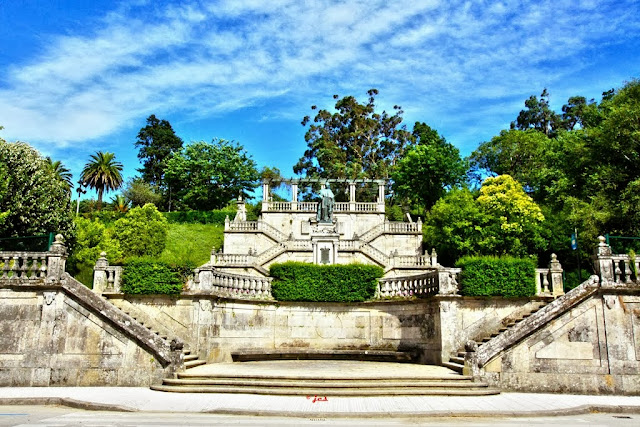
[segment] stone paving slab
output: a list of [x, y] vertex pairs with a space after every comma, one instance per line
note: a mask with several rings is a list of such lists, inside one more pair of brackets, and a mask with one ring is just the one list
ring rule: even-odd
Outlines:
[[153, 391], [147, 388], [111, 387], [7, 387], [0, 389], [0, 404], [56, 404], [91, 410], [135, 411], [154, 412], [186, 412], [253, 415], [312, 417], [404, 417], [417, 415], [430, 416], [486, 417], [495, 416], [542, 416], [578, 414], [590, 412], [640, 413], [640, 396], [611, 396], [505, 393], [493, 396], [453, 397], [421, 396], [381, 397], [335, 397], [311, 396], [271, 396], [240, 394], [205, 394], [189, 393], [181, 394]]

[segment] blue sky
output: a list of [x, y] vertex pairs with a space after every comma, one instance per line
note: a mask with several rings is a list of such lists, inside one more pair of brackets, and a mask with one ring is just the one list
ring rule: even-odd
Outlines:
[[70, 167], [75, 180], [90, 154], [98, 150], [112, 151], [124, 165], [124, 176], [134, 176], [139, 165], [134, 140], [150, 113], [169, 121], [185, 142], [221, 138], [239, 141], [261, 166], [277, 166], [287, 177], [293, 175], [292, 166], [305, 151], [303, 120], [313, 104], [325, 109], [334, 105], [332, 94], [353, 95], [364, 102], [368, 88], [377, 88], [379, 108], [391, 111], [394, 104], [402, 105], [407, 128], [422, 120], [436, 129], [466, 155], [514, 121], [526, 98], [547, 88], [556, 111], [574, 94], [599, 99], [602, 92], [640, 75], [640, 1], [425, 1], [347, 0], [343, 1], [259, 0], [204, 1], [0, 0], [0, 126], [0, 138], [25, 141]]

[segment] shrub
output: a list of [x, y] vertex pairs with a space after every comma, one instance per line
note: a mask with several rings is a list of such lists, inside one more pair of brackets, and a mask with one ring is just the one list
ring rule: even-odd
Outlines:
[[535, 263], [533, 259], [527, 258], [501, 257], [478, 256], [462, 257], [455, 265], [461, 268], [460, 293], [466, 296], [491, 296], [514, 297], [525, 297], [534, 296], [536, 292], [535, 277]]
[[171, 268], [167, 263], [162, 262], [151, 259], [139, 258], [128, 260], [124, 266], [121, 285], [121, 291], [126, 294], [160, 294], [177, 295], [182, 291], [183, 283], [178, 273]]
[[287, 262], [280, 264], [273, 264], [270, 268], [270, 274], [275, 279], [272, 285], [272, 294], [277, 300], [288, 301], [351, 302], [368, 300], [374, 296], [377, 285], [377, 279], [383, 276], [383, 271], [381, 267], [360, 264], [338, 265], [319, 265], [297, 262]]
[[131, 208], [125, 216], [114, 223], [114, 234], [126, 256], [157, 256], [165, 249], [168, 226], [166, 218], [161, 214], [153, 204], [147, 204], [142, 207]]
[[227, 215], [231, 219], [233, 219], [237, 211], [230, 209], [221, 209], [223, 210], [201, 211], [188, 210], [186, 211], [177, 211], [164, 213], [165, 218], [167, 219], [169, 223], [190, 223], [211, 224], [224, 225]]

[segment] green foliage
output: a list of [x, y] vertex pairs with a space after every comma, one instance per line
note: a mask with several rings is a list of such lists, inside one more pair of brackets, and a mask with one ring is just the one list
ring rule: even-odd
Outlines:
[[123, 179], [121, 174], [123, 167], [120, 162], [115, 161], [115, 154], [108, 152], [99, 151], [90, 156], [90, 161], [86, 164], [81, 173], [81, 179], [90, 187], [96, 190], [98, 194], [98, 200], [97, 209], [101, 210], [104, 191], [116, 190], [122, 185]]
[[112, 228], [105, 225], [105, 223], [98, 219], [88, 219], [81, 217], [77, 217], [74, 221], [76, 229], [76, 242], [67, 262], [67, 270], [83, 283], [89, 286], [92, 282], [92, 274], [95, 263], [103, 251], [107, 253], [107, 258], [111, 264], [118, 265], [123, 261], [124, 255], [117, 240], [113, 239], [113, 232]]
[[533, 95], [525, 102], [526, 109], [520, 112], [515, 122], [511, 122], [511, 128], [516, 129], [524, 130], [532, 128], [548, 136], [554, 134], [561, 124], [560, 116], [553, 111], [549, 106], [549, 94], [545, 88], [540, 96], [540, 99]]
[[60, 181], [65, 183], [69, 192], [73, 186], [72, 179], [72, 175], [69, 169], [64, 166], [59, 160], [55, 161], [52, 160], [51, 157], [46, 157], [45, 160], [48, 166], [50, 167], [54, 174]]
[[176, 268], [182, 267], [186, 267], [191, 270], [209, 261], [212, 248], [220, 249], [223, 243], [224, 226], [215, 224], [170, 224], [168, 229], [166, 246], [164, 250], [158, 258], [159, 260], [167, 263]]
[[166, 180], [173, 190], [176, 200], [176, 204], [182, 208], [197, 210], [206, 210], [221, 209], [241, 194], [246, 198], [250, 190], [256, 187], [259, 175], [254, 162], [241, 145], [221, 139], [215, 139], [210, 143], [202, 141], [189, 144], [180, 152], [175, 154], [167, 163]]
[[163, 213], [169, 223], [183, 223], [194, 224], [198, 223], [203, 224], [211, 224], [224, 225], [227, 216], [232, 220], [237, 212], [232, 209], [219, 209], [221, 210], [203, 211], [196, 211], [190, 210], [182, 211], [178, 211]]
[[142, 207], [137, 207], [129, 210], [125, 216], [114, 223], [114, 235], [126, 256], [142, 256], [146, 255], [153, 256], [159, 255], [165, 248], [168, 225], [166, 218], [161, 214], [153, 204], [147, 204]]
[[415, 122], [413, 135], [417, 140], [417, 144], [411, 147], [400, 161], [392, 175], [393, 187], [397, 195], [407, 200], [413, 204], [417, 204], [428, 210], [441, 198], [447, 188], [451, 188], [464, 182], [468, 166], [466, 162], [462, 160], [458, 149], [449, 143], [434, 130], [424, 123]]
[[449, 264], [464, 255], [512, 255], [517, 256], [534, 255], [546, 249], [545, 230], [543, 226], [544, 217], [539, 207], [530, 197], [525, 194], [520, 184], [508, 175], [502, 175], [495, 178], [486, 178], [477, 195], [466, 189], [453, 189], [437, 202], [426, 217], [423, 232], [427, 247], [435, 247], [443, 264]]
[[[335, 113], [320, 109], [305, 135], [307, 149], [294, 168], [295, 174], [304, 174], [308, 177], [333, 178], [389, 178], [393, 163], [404, 153], [405, 146], [412, 138], [411, 134], [401, 125], [403, 112], [399, 106], [394, 106], [395, 113], [391, 116], [385, 111], [376, 113], [375, 96], [379, 93], [375, 88], [368, 91], [369, 98], [367, 104], [361, 104], [352, 96], [346, 96], [335, 103]], [[308, 115], [302, 122], [303, 127], [312, 122]], [[338, 95], [334, 95], [334, 99], [338, 99]], [[312, 106], [312, 111], [317, 108]]]
[[528, 297], [536, 295], [535, 274], [535, 263], [533, 259], [527, 258], [475, 256], [462, 258], [455, 264], [462, 269], [460, 279], [460, 294], [466, 296], [491, 296], [514, 297]]
[[58, 178], [53, 170], [34, 148], [25, 143], [8, 143], [0, 138], [0, 218], [0, 237], [27, 236], [45, 234], [50, 232], [62, 234], [68, 242], [73, 240], [74, 232], [69, 192], [67, 184]]
[[297, 262], [287, 262], [280, 264], [273, 264], [270, 268], [270, 275], [275, 278], [272, 287], [272, 292], [275, 299], [285, 301], [352, 302], [369, 300], [374, 296], [377, 285], [377, 279], [383, 276], [383, 271], [380, 267], [360, 264], [340, 265], [319, 265]]
[[[101, 222], [106, 225], [109, 225], [121, 218], [127, 213], [115, 210], [110, 210], [100, 211], [95, 210], [79, 214], [83, 218], [93, 220], [97, 220]], [[82, 201], [81, 202], [81, 208], [82, 206]]]
[[160, 294], [177, 295], [182, 291], [183, 285], [180, 275], [167, 264], [156, 260], [143, 258], [130, 259], [125, 263], [122, 276], [121, 291], [126, 294]]
[[130, 203], [132, 207], [143, 206], [148, 203], [151, 203], [157, 206], [159, 205], [162, 197], [162, 195], [157, 192], [155, 187], [145, 182], [139, 178], [135, 178], [127, 181], [123, 194], [126, 200]]
[[[142, 181], [154, 186], [164, 188], [164, 177], [168, 161], [174, 153], [179, 152], [182, 148], [183, 142], [175, 133], [170, 123], [166, 120], [161, 120], [152, 114], [147, 119], [146, 126], [140, 129], [135, 145], [139, 149], [138, 158], [143, 161], [143, 167], [137, 171], [142, 173]], [[136, 205], [143, 205], [147, 203], [157, 203], [149, 200], [143, 202], [140, 199]]]

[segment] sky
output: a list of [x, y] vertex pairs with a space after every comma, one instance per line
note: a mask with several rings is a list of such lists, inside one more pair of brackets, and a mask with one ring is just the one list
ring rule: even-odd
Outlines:
[[293, 176], [293, 166], [305, 151], [303, 117], [312, 114], [310, 105], [332, 109], [335, 95], [352, 95], [364, 103], [369, 88], [378, 88], [377, 109], [392, 112], [394, 104], [403, 106], [405, 123], [410, 131], [416, 121], [428, 123], [466, 156], [513, 121], [528, 97], [549, 89], [551, 105], [558, 112], [570, 96], [579, 95], [600, 100], [601, 93], [640, 76], [640, 1], [583, 1], [541, 0], [529, 1], [347, 0], [341, 1], [305, 0], [154, 1], [140, 0], [0, 0], [0, 126], [0, 137], [8, 141], [25, 141], [70, 168], [76, 182], [84, 165], [95, 151], [112, 151], [123, 164], [125, 178], [134, 177], [141, 166], [134, 143], [149, 114], [168, 120], [184, 142], [221, 138], [240, 142], [260, 166], [278, 167], [285, 176]]

